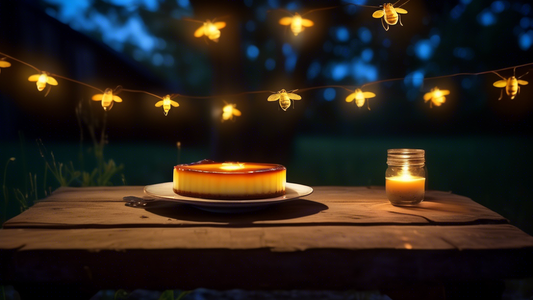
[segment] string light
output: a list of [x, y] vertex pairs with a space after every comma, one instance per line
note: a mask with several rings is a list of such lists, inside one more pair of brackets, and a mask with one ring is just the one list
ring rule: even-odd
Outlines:
[[224, 22], [213, 22], [216, 20], [211, 21], [207, 20], [204, 22], [199, 21], [190, 19], [184, 19], [190, 21], [203, 23], [203, 25], [197, 29], [194, 33], [194, 37], [200, 38], [205, 35], [207, 38], [215, 42], [218, 42], [221, 35], [220, 29], [224, 28], [227, 24]]
[[236, 104], [230, 104], [226, 103], [222, 110], [222, 122], [229, 120], [233, 120], [233, 117], [236, 116], [241, 116], [241, 112], [237, 109], [236, 108]]
[[162, 106], [164, 111], [164, 115], [167, 116], [169, 111], [171, 108], [172, 107], [179, 107], [179, 103], [173, 100], [171, 100], [171, 96], [170, 95], [166, 95], [162, 100], [157, 102], [155, 105], [155, 107], [160, 107]]
[[296, 36], [300, 33], [306, 28], [304, 27], [312, 27], [314, 24], [314, 22], [308, 19], [305, 19], [300, 15], [296, 12], [295, 13], [292, 17], [284, 17], [279, 20], [279, 24], [286, 26], [290, 24], [290, 28], [294, 35]]
[[[155, 106], [159, 107], [163, 106], [165, 117], [172, 106], [177, 107], [180, 105], [171, 99], [176, 94], [168, 95], [163, 98], [146, 91], [139, 90], [123, 89], [120, 85], [113, 90], [109, 88], [104, 91], [85, 83], [66, 77], [40, 70], [32, 65], [11, 56], [0, 52], [5, 57], [0, 60], [0, 67], [11, 65], [9, 62], [5, 61], [6, 57], [37, 70], [40, 74], [34, 74], [27, 79], [36, 82], [37, 88], [41, 91], [48, 87], [47, 95], [52, 85], [58, 85], [57, 81], [54, 77], [63, 79], [80, 84], [100, 92], [91, 98], [95, 101], [101, 101], [103, 109], [106, 111], [110, 110], [115, 102], [122, 102], [121, 98], [116, 95], [120, 92], [126, 92], [143, 93], [159, 99]], [[283, 89], [277, 92], [267, 91], [252, 91], [229, 95], [223, 95], [226, 97], [233, 97], [248, 94], [254, 94], [273, 93], [266, 99], [269, 101], [278, 101], [281, 108], [285, 111], [292, 105], [291, 100], [302, 100], [301, 96], [293, 92], [298, 91], [305, 91], [323, 88], [341, 88], [351, 93], [346, 98], [347, 103], [355, 100], [355, 104], [361, 108], [369, 98], [375, 97], [374, 93], [361, 91], [364, 87], [380, 83], [404, 80], [405, 77], [380, 80], [366, 83], [354, 91], [344, 86], [332, 85], [311, 87], [302, 89], [297, 89], [290, 91]], [[497, 87], [505, 87], [508, 94], [513, 99], [520, 91], [520, 85], [527, 85], [529, 82], [519, 79], [530, 72], [527, 72], [519, 77], [504, 78], [497, 72], [533, 65], [533, 62], [506, 68], [475, 73], [461, 73], [423, 78], [424, 81], [457, 76], [475, 76], [483, 74], [494, 73], [503, 78], [493, 84]], [[447, 90], [441, 90], [434, 88], [423, 96], [426, 103], [431, 100], [430, 106], [440, 106], [446, 101], [445, 96], [451, 93]], [[235, 116], [240, 116], [241, 112], [235, 108], [234, 104], [227, 108], [227, 103], [223, 110], [223, 120], [227, 119], [231, 119]], [[179, 95], [183, 98], [204, 99], [209, 99], [223, 96], [196, 96]]]
[[110, 111], [113, 106], [114, 102], [122, 102], [122, 99], [116, 95], [113, 94], [114, 91], [110, 88], [106, 88], [106, 89], [103, 94], [97, 94], [93, 95], [92, 100], [95, 101], [101, 101], [102, 108], [106, 111]]
[[399, 22], [402, 27], [403, 25], [401, 19], [401, 14], [408, 14], [407, 10], [400, 7], [404, 5], [410, 0], [397, 7], [393, 7], [397, 2], [393, 4], [391, 3], [385, 3], [381, 6], [379, 6], [383, 8], [382, 9], [375, 11], [372, 15], [373, 18], [381, 18], [383, 28], [387, 31], [389, 30], [389, 25], [395, 25]]
[[[352, 102], [355, 98], [355, 103], [359, 108], [363, 106], [366, 100], [366, 99], [375, 97], [376, 96], [374, 93], [370, 92], [364, 92], [360, 89], [359, 88], [354, 91], [355, 92], [350, 94], [345, 98], [346, 102]], [[369, 111], [371, 109], [370, 108], [367, 100], [367, 105]]]
[[432, 105], [439, 106], [441, 106], [446, 100], [445, 96], [450, 94], [450, 90], [441, 90], [437, 87], [435, 87], [429, 92], [424, 95], [424, 101], [426, 102], [431, 101], [430, 104], [430, 108], [432, 108]]
[[59, 84], [58, 83], [56, 79], [51, 76], [49, 76], [49, 73], [43, 70], [41, 74], [37, 74], [31, 75], [28, 79], [28, 81], [32, 82], [36, 82], [36, 84], [38, 91], [43, 91], [47, 86], [47, 84], [49, 84], [47, 92], [45, 93], [45, 97], [49, 92], [52, 84], [53, 85], [55, 86]]
[[[498, 88], [505, 88], [506, 93], [510, 98], [511, 100], [515, 98], [518, 93], [519, 95], [520, 91], [520, 85], [527, 85], [528, 83], [527, 81], [519, 79], [522, 77], [529, 73], [530, 72], [527, 72], [519, 77], [518, 78], [514, 75], [510, 77], [508, 78], [503, 77], [496, 72], [493, 72], [497, 75], [503, 79], [493, 83], [493, 86]], [[503, 96], [503, 89], [502, 89], [499, 97], [498, 100], [501, 100]], [[513, 74], [515, 74], [516, 67], [513, 71]]]
[[302, 99], [300, 95], [293, 93], [294, 92], [298, 90], [292, 90], [287, 92], [285, 89], [281, 89], [281, 90], [274, 94], [270, 95], [267, 99], [267, 101], [275, 101], [279, 100], [280, 107], [285, 111], [291, 106], [291, 100], [300, 100]]
[[0, 59], [0, 70], [1, 72], [1, 68], [7, 68], [11, 66], [11, 63], [7, 61], [4, 60], [7, 58], [3, 57], [5, 58]]

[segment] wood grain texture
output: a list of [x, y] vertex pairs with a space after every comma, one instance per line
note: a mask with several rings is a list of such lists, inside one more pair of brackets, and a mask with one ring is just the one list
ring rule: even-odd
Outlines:
[[142, 196], [142, 187], [113, 187], [109, 188], [62, 188], [20, 215], [8, 221], [0, 232], [0, 284], [12, 284], [18, 286], [71, 286], [95, 289], [111, 288], [184, 289], [206, 288], [221, 289], [243, 288], [248, 289], [377, 289], [402, 287], [406, 284], [438, 283], [478, 280], [484, 281], [533, 277], [533, 238], [510, 224], [506, 219], [465, 197], [431, 190], [421, 205], [409, 208], [394, 207], [387, 201], [383, 188], [345, 187], [314, 187], [314, 193], [302, 199], [275, 205], [257, 212], [242, 214], [218, 214], [205, 212], [186, 205], [162, 202], [140, 209], [125, 206], [123, 196]]
[[142, 196], [142, 187], [121, 187], [119, 188], [105, 188], [100, 191], [95, 188], [62, 188], [55, 192], [48, 198], [36, 204], [28, 210], [5, 223], [3, 228], [85, 228], [150, 227], [219, 226], [240, 227], [326, 225], [397, 225], [422, 224], [443, 225], [508, 223], [505, 218], [466, 197], [440, 191], [428, 191], [424, 202], [414, 207], [395, 207], [390, 204], [383, 189], [360, 187], [315, 187], [313, 194], [300, 199], [271, 206], [259, 211], [240, 214], [221, 214], [206, 212], [190, 206], [177, 203], [161, 201], [142, 209], [127, 207], [121, 197], [132, 195]]
[[373, 249], [440, 250], [464, 250], [533, 248], [533, 238], [512, 225], [503, 224], [452, 226], [328, 226], [233, 228], [203, 227], [199, 228], [140, 228], [106, 229], [12, 229], [0, 231], [0, 249], [15, 249], [22, 251], [43, 249], [66, 250], [80, 250], [97, 251], [106, 250], [125, 251], [133, 249], [252, 249], [267, 248], [274, 252], [282, 252], [301, 251], [309, 249], [343, 249], [350, 250]]

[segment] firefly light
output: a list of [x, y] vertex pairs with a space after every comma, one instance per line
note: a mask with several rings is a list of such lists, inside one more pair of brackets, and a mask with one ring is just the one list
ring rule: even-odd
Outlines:
[[158, 101], [155, 105], [155, 107], [160, 107], [162, 106], [164, 111], [164, 115], [167, 116], [169, 111], [173, 105], [173, 107], [178, 107], [179, 105], [179, 103], [175, 101], [170, 99], [171, 97], [170, 95], [166, 95], [163, 99], [164, 100]]
[[275, 101], [279, 100], [280, 107], [285, 111], [291, 106], [291, 100], [300, 100], [302, 99], [300, 95], [293, 93], [294, 92], [298, 90], [286, 91], [284, 88], [276, 93], [271, 95], [267, 98], [267, 101]]
[[44, 90], [47, 84], [52, 85], [58, 85], [58, 83], [55, 78], [54, 78], [48, 75], [50, 74], [42, 70], [42, 74], [36, 74], [32, 75], [27, 79], [31, 82], [36, 82], [36, 84], [38, 91], [40, 91]]
[[[346, 102], [352, 102], [355, 98], [355, 103], [358, 107], [362, 107], [365, 103], [366, 99], [375, 97], [376, 96], [374, 93], [370, 92], [364, 92], [360, 89], [356, 89], [355, 91], [346, 97]], [[368, 103], [367, 101], [368, 108], [370, 111], [370, 108]]]
[[433, 105], [437, 106], [441, 106], [446, 101], [445, 96], [450, 94], [450, 90], [441, 90], [437, 87], [435, 87], [429, 92], [424, 95], [424, 100], [425, 102], [430, 101], [430, 109]]
[[408, 2], [407, 1], [398, 7], [394, 7], [394, 4], [390, 3], [386, 3], [382, 5], [382, 9], [375, 11], [372, 16], [374, 18], [381, 18], [383, 28], [387, 31], [389, 30], [389, 25], [395, 25], [399, 22], [401, 26], [403, 26], [400, 14], [408, 14], [407, 10], [400, 7]]
[[233, 120], [233, 117], [236, 116], [241, 116], [241, 112], [237, 109], [236, 108], [236, 104], [227, 104], [223, 107], [222, 112], [223, 110], [222, 117], [222, 121]]
[[92, 97], [93, 102], [94, 101], [101, 101], [102, 106], [105, 111], [110, 111], [113, 106], [114, 102], [122, 102], [121, 98], [115, 95], [113, 95], [113, 91], [111, 88], [107, 88], [104, 92], [103, 94], [97, 94]]
[[[498, 74], [499, 73], [494, 72], [495, 74], [499, 76], [503, 80], [499, 80], [493, 83], [493, 86], [499, 88], [505, 88], [506, 93], [510, 98], [511, 100], [515, 98], [518, 93], [519, 95], [520, 91], [520, 85], [527, 85], [528, 83], [527, 81], [519, 79], [530, 72], [525, 73], [518, 78], [514, 75], [508, 78], [505, 78]], [[498, 100], [501, 100], [503, 96], [503, 89], [502, 89]]]
[[310, 27], [314, 25], [314, 22], [308, 19], [305, 19], [300, 15], [296, 12], [292, 17], [287, 17], [281, 18], [278, 23], [285, 26], [290, 25], [291, 30], [296, 37], [299, 33], [301, 33], [305, 28], [306, 27]]
[[194, 32], [194, 36], [198, 38], [199, 38], [205, 35], [206, 37], [215, 42], [218, 42], [219, 39], [221, 34], [220, 29], [224, 28], [227, 24], [224, 22], [214, 22], [214, 23], [209, 20], [206, 20], [201, 27], [200, 27]]
[[3, 68], [7, 68], [11, 66], [11, 63], [7, 61], [3, 60], [6, 58], [2, 58], [1, 60], [0, 58], [0, 71], [2, 67]]

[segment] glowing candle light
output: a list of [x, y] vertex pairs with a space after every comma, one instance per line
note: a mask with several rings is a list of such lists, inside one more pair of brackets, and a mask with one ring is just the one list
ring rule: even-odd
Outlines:
[[290, 25], [291, 30], [296, 37], [299, 33], [301, 33], [305, 28], [306, 27], [312, 27], [314, 24], [314, 22], [308, 19], [305, 19], [300, 15], [296, 12], [292, 17], [287, 17], [281, 18], [278, 23], [285, 26]]
[[302, 99], [300, 95], [293, 93], [294, 92], [298, 90], [286, 91], [284, 88], [276, 93], [271, 95], [267, 98], [267, 101], [275, 101], [279, 100], [280, 107], [285, 111], [291, 106], [291, 100], [300, 100]]
[[47, 84], [52, 85], [58, 85], [58, 83], [54, 77], [49, 76], [47, 72], [43, 71], [42, 74], [36, 74], [32, 75], [27, 79], [31, 82], [36, 82], [36, 84], [38, 91], [40, 91], [44, 90]]
[[164, 100], [158, 101], [155, 105], [155, 107], [160, 107], [162, 106], [164, 111], [164, 115], [167, 116], [169, 111], [173, 105], [173, 107], [179, 107], [179, 103], [175, 101], [170, 99], [171, 98], [170, 95], [166, 95], [163, 99]]
[[102, 106], [105, 111], [110, 111], [113, 106], [114, 102], [122, 102], [121, 98], [115, 95], [113, 95], [113, 91], [111, 88], [107, 88], [104, 92], [103, 94], [97, 94], [92, 97], [93, 102], [94, 101], [101, 101]]
[[430, 108], [433, 105], [437, 106], [441, 106], [446, 100], [445, 96], [450, 94], [450, 90], [441, 90], [437, 87], [435, 87], [429, 92], [424, 95], [424, 100], [425, 102], [430, 101]]
[[226, 104], [223, 108], [222, 118], [222, 122], [228, 120], [233, 120], [233, 117], [236, 116], [241, 116], [241, 112], [237, 109], [236, 108], [236, 104]]
[[[345, 98], [346, 102], [352, 102], [355, 98], [355, 102], [358, 107], [362, 107], [365, 103], [366, 99], [375, 97], [376, 96], [374, 93], [370, 92], [364, 92], [360, 89], [356, 89], [356, 90]], [[370, 108], [368, 103], [367, 101], [368, 108], [370, 111]]]
[[200, 27], [194, 32], [194, 36], [198, 38], [199, 38], [205, 35], [206, 37], [215, 42], [219, 42], [218, 41], [221, 35], [220, 29], [224, 28], [227, 24], [224, 22], [214, 22], [214, 23], [209, 20], [206, 20], [201, 27]]
[[387, 159], [388, 167], [386, 171], [386, 195], [392, 205], [403, 206], [415, 205], [419, 203], [424, 199], [426, 178], [425, 165], [424, 150], [416, 149], [389, 149]]

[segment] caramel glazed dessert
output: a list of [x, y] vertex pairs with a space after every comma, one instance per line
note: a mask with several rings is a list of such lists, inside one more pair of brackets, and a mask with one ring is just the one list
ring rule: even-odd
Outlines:
[[254, 199], [269, 198], [281, 196], [285, 194], [286, 175], [286, 168], [278, 164], [252, 163], [226, 162], [222, 163], [209, 160], [203, 160], [195, 163], [178, 165], [174, 167], [173, 178], [173, 189], [175, 193], [184, 196], [200, 198], [231, 200]]

